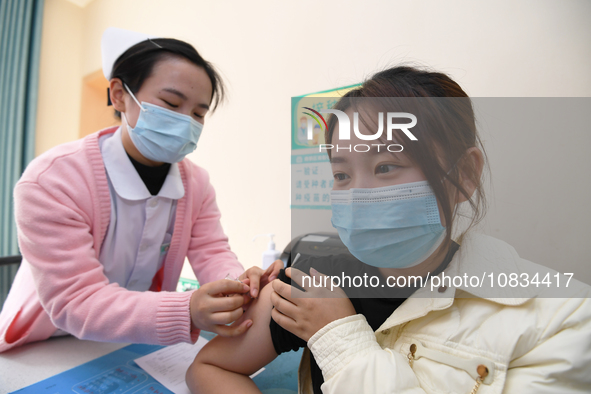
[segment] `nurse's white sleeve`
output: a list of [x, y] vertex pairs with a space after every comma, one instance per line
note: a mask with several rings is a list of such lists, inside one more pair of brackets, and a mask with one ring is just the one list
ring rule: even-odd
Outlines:
[[382, 349], [376, 340], [375, 334], [363, 315], [358, 314], [331, 322], [316, 333], [309, 339], [308, 346], [322, 371], [325, 382], [321, 387], [324, 394], [351, 393], [370, 393], [374, 394], [387, 393], [414, 394], [424, 394], [414, 373], [405, 357], [388, 349]]

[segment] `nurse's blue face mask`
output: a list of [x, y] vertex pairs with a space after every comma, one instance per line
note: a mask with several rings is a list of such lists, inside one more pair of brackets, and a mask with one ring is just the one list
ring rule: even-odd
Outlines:
[[430, 256], [441, 244], [445, 237], [445, 229], [441, 224], [437, 201], [427, 181], [416, 182], [377, 188], [365, 188], [331, 191], [332, 224], [336, 228], [343, 243], [355, 257], [366, 264], [381, 268], [403, 268], [418, 265]]
[[131, 139], [135, 146], [142, 155], [148, 159], [159, 162], [170, 163], [180, 162], [188, 154], [195, 150], [204, 126], [191, 117], [164, 108], [156, 105], [144, 102], [140, 104], [126, 84], [123, 85], [140, 108], [139, 116], [135, 127], [131, 128], [123, 112], [122, 115]]

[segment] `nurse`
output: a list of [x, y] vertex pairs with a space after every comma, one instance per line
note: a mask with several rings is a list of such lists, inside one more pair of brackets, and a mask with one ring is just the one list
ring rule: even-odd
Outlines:
[[[250, 319], [229, 326], [241, 316], [251, 298], [256, 298], [260, 288], [276, 277], [282, 264], [279, 260], [265, 272], [255, 267], [245, 272], [229, 245], [221, 226], [213, 188], [206, 171], [184, 157], [195, 149], [207, 115], [223, 98], [223, 84], [217, 72], [190, 44], [174, 39], [156, 38], [120, 29], [108, 28], [102, 37], [103, 70], [110, 87], [109, 98], [122, 121], [121, 127], [107, 128], [80, 140], [58, 146], [41, 155], [29, 165], [15, 188], [15, 215], [23, 261], [0, 316], [0, 352], [25, 343], [67, 334], [88, 340], [169, 345], [180, 342], [195, 342], [202, 328], [227, 337], [242, 334], [253, 324]], [[176, 293], [175, 289], [186, 257], [202, 285], [197, 291]]]

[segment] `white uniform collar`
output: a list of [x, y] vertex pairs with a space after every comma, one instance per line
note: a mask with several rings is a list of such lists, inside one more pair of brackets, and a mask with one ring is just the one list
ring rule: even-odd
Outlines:
[[[123, 146], [121, 136], [121, 127], [112, 136], [104, 141], [101, 148], [104, 164], [110, 180], [116, 192], [121, 198], [129, 200], [144, 200], [152, 197], [129, 158]], [[184, 188], [177, 163], [172, 163], [164, 183], [157, 196], [176, 200], [184, 197]]]

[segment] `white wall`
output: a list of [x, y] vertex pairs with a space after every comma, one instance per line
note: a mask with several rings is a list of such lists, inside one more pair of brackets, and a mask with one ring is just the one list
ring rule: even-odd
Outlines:
[[[113, 26], [187, 40], [220, 69], [230, 90], [229, 102], [208, 119], [199, 147], [190, 158], [210, 171], [223, 215], [222, 221], [232, 246], [245, 266], [258, 264], [266, 243], [262, 239], [253, 244], [250, 239], [257, 233], [276, 232], [278, 248], [290, 240], [289, 182], [290, 97], [356, 83], [376, 70], [402, 62], [420, 63], [450, 74], [473, 97], [570, 96], [579, 97], [591, 95], [591, 2], [585, 1], [401, 1], [221, 1], [95, 0], [81, 10], [80, 34], [83, 45], [62, 48], [76, 54], [80, 63], [79, 76], [63, 79], [65, 87], [76, 86], [81, 77], [100, 68], [100, 37], [105, 28]], [[588, 160], [578, 167], [567, 167], [558, 159], [554, 161], [557, 175], [566, 172], [572, 173], [581, 196], [571, 202], [570, 197], [551, 187], [554, 179], [548, 179], [546, 192], [534, 195], [542, 211], [552, 209], [559, 194], [566, 208], [559, 218], [559, 232], [554, 222], [538, 223], [539, 211], [531, 212], [516, 224], [513, 210], [503, 209], [514, 204], [529, 204], [532, 194], [528, 182], [531, 173], [522, 170], [522, 162], [541, 158], [542, 152], [531, 150], [519, 155], [505, 154], [506, 143], [488, 146], [494, 172], [496, 201], [485, 230], [512, 244], [525, 257], [548, 265], [566, 258], [588, 266], [591, 247], [586, 239], [590, 234], [591, 209], [582, 202], [591, 200], [591, 191]], [[591, 139], [587, 133], [578, 144], [560, 144], [553, 147], [552, 157], [579, 156], [584, 158]], [[68, 91], [58, 97], [66, 117], [76, 117], [77, 94]], [[66, 0], [48, 0], [45, 23], [54, 25], [70, 16], [50, 14], [49, 10]], [[41, 96], [40, 114], [55, 106], [55, 97]], [[527, 130], [530, 139], [548, 139], [555, 141], [559, 136], [536, 135], [534, 130]], [[43, 140], [48, 122], [40, 118], [38, 133]], [[77, 122], [68, 123], [60, 132], [70, 136]], [[42, 82], [51, 77], [49, 72], [43, 72]], [[60, 78], [59, 70], [52, 70], [53, 78]], [[590, 221], [572, 220], [582, 215]]]

